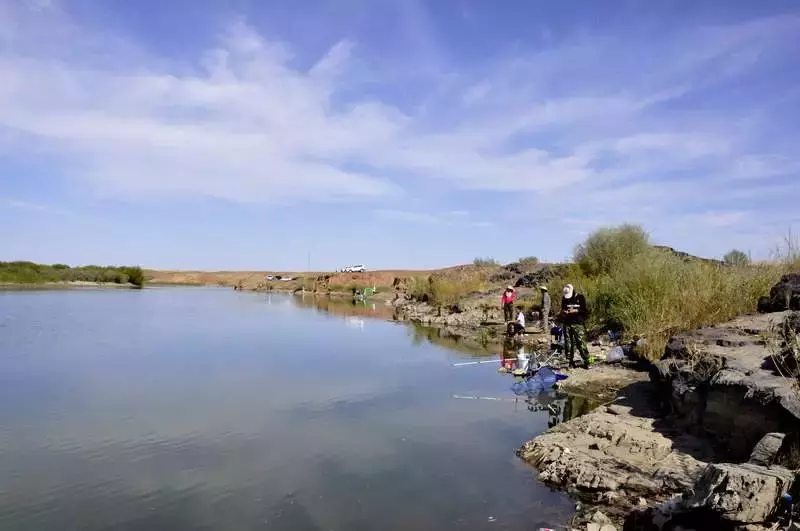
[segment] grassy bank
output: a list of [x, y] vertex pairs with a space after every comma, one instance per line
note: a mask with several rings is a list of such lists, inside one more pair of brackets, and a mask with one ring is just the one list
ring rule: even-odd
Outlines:
[[[545, 282], [551, 290], [554, 316], [560, 311], [561, 291], [564, 285], [571, 284], [586, 297], [590, 312], [589, 328], [621, 330], [626, 340], [642, 336], [646, 341], [646, 355], [652, 359], [660, 356], [669, 337], [680, 332], [727, 321], [741, 314], [755, 311], [760, 297], [768, 294], [771, 288], [786, 271], [800, 270], [800, 245], [790, 236], [770, 263], [752, 264], [747, 254], [736, 250], [727, 253], [723, 260], [703, 259], [652, 244], [649, 234], [639, 226], [624, 225], [598, 230], [576, 247], [571, 264], [541, 265], [532, 256], [501, 267], [492, 259], [476, 259], [475, 264], [411, 279], [407, 292], [415, 299], [438, 307], [441, 313], [448, 313], [463, 305], [477, 300], [476, 292], [485, 298], [491, 309], [498, 310], [495, 298], [486, 299], [489, 292], [498, 295], [506, 283], [514, 283], [531, 271], [536, 283]], [[517, 305], [525, 309], [538, 309], [538, 290], [520, 291]]]
[[[678, 332], [727, 321], [740, 314], [754, 311], [759, 297], [767, 294], [783, 273], [800, 266], [797, 254], [792, 244], [772, 263], [751, 264], [738, 253], [728, 254], [737, 258], [731, 262], [706, 260], [683, 256], [668, 249], [652, 246], [648, 235], [641, 227], [627, 225], [596, 232], [576, 248], [573, 265], [550, 284], [557, 289], [570, 282], [586, 296], [591, 314], [589, 325], [620, 328], [628, 339], [639, 335], [647, 340], [646, 354], [653, 359], [660, 356], [669, 337]], [[559, 310], [560, 297], [554, 297], [554, 312]]]
[[129, 284], [139, 287], [143, 286], [145, 281], [144, 274], [141, 268], [137, 266], [90, 266], [72, 267], [62, 264], [47, 265], [24, 261], [16, 261], [12, 262], [0, 262], [0, 284], [42, 284], [64, 282], [79, 282], [110, 283], [122, 285]]

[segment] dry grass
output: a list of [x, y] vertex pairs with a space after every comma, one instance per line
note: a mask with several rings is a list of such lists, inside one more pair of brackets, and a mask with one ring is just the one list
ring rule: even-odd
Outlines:
[[434, 306], [443, 307], [453, 306], [469, 294], [484, 290], [487, 282], [487, 272], [480, 268], [465, 268], [438, 272], [425, 277], [413, 277], [409, 283], [409, 292], [415, 299], [427, 301]]
[[[660, 356], [669, 337], [675, 333], [730, 320], [740, 314], [754, 311], [759, 297], [765, 294], [785, 270], [785, 265], [777, 264], [732, 267], [696, 260], [686, 260], [664, 250], [647, 246], [631, 252], [637, 245], [635, 236], [638, 232], [629, 226], [618, 229], [606, 229], [589, 237], [593, 244], [579, 247], [581, 265], [591, 263], [591, 267], [572, 266], [564, 275], [550, 283], [556, 288], [570, 282], [586, 296], [590, 311], [590, 324], [621, 328], [628, 339], [637, 335], [647, 339], [647, 355], [653, 359]], [[556, 295], [554, 302], [557, 311], [560, 301]], [[602, 252], [609, 256], [595, 256]], [[615, 242], [615, 237], [621, 234], [621, 238]], [[619, 242], [623, 249], [615, 247]]]

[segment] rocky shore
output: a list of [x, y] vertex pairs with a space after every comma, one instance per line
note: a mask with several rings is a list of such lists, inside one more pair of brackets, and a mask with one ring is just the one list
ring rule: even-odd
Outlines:
[[571, 525], [576, 529], [601, 529], [604, 524], [627, 530], [687, 529], [772, 529], [771, 520], [782, 496], [790, 490], [800, 466], [800, 401], [796, 381], [779, 375], [773, 360], [776, 354], [774, 335], [786, 319], [800, 319], [795, 313], [779, 312], [740, 318], [726, 324], [676, 336], [670, 341], [663, 358], [644, 371], [642, 366], [604, 371], [575, 371], [567, 381], [572, 388], [579, 388], [588, 380], [604, 381], [607, 388], [619, 387], [615, 398], [588, 414], [555, 427], [523, 445], [517, 454], [538, 469], [541, 481], [574, 495], [582, 504]]

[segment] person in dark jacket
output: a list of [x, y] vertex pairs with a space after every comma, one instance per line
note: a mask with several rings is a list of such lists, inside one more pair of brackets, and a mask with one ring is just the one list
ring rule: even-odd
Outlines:
[[551, 298], [547, 286], [542, 285], [540, 288], [542, 295], [542, 304], [541, 317], [542, 331], [546, 333], [550, 331], [550, 320], [551, 302]]
[[588, 313], [585, 297], [581, 294], [576, 293], [572, 284], [564, 286], [560, 317], [563, 327], [565, 353], [571, 367], [575, 367], [574, 355], [576, 349], [583, 360], [585, 367], [589, 367], [590, 362], [586, 338], [585, 324]]

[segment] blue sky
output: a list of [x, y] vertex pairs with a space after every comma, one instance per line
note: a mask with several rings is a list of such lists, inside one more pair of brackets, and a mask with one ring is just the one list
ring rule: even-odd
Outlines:
[[704, 256], [718, 256], [736, 246], [764, 259], [791, 227], [800, 228], [800, 5], [795, 1], [679, 1], [552, 2], [521, 0], [172, 0], [0, 0], [0, 258], [73, 263], [138, 263], [148, 267], [220, 269], [305, 269], [310, 251], [314, 270], [364, 262], [369, 268], [426, 268], [469, 262], [478, 255], [507, 261], [532, 254], [547, 260], [563, 260], [591, 229], [623, 222], [642, 223], [658, 242]]

